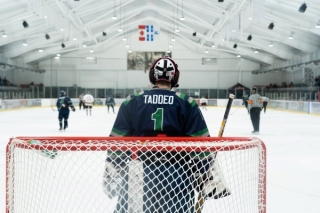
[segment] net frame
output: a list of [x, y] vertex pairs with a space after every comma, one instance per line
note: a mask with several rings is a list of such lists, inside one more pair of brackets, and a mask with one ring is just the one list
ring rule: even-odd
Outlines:
[[[251, 149], [252, 148], [258, 148], [263, 151], [259, 155], [259, 161], [263, 165], [259, 167], [259, 186], [258, 199], [259, 213], [266, 213], [266, 146], [261, 140], [255, 137], [167, 137], [163, 136], [157, 137], [73, 137], [57, 136], [43, 137], [21, 136], [22, 137], [11, 138], [6, 149], [6, 212], [9, 213], [13, 209], [10, 205], [11, 193], [13, 194], [14, 189], [9, 189], [12, 185], [10, 182], [14, 175], [14, 171], [10, 172], [10, 168], [14, 169], [14, 157], [12, 154], [12, 149], [16, 147], [22, 149], [30, 149], [40, 151], [52, 151], [56, 150], [63, 151], [109, 151], [107, 150], [117, 151], [121, 150], [124, 151], [131, 150], [132, 154], [132, 160], [138, 159], [138, 152], [141, 151], [160, 151], [197, 152], [203, 152], [207, 151], [214, 152]], [[19, 143], [12, 148], [12, 144], [19, 140], [26, 141], [31, 139], [39, 141], [43, 144], [39, 145], [35, 144]]]

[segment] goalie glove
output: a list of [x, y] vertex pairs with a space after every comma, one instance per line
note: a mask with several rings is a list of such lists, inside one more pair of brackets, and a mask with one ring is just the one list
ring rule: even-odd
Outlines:
[[[194, 184], [195, 189], [200, 193], [206, 198], [208, 199], [212, 198], [217, 199], [230, 195], [231, 193], [227, 186], [226, 182], [218, 164], [218, 159], [211, 159], [213, 158], [202, 161], [198, 161], [195, 165], [194, 175], [195, 179]], [[205, 172], [203, 172], [203, 167], [205, 167]]]
[[125, 184], [125, 177], [127, 173], [127, 167], [125, 162], [121, 162], [117, 165], [116, 162], [112, 162], [112, 158], [107, 158], [106, 162], [105, 163], [105, 168], [103, 178], [103, 190], [106, 195], [111, 199], [119, 194], [121, 190]]

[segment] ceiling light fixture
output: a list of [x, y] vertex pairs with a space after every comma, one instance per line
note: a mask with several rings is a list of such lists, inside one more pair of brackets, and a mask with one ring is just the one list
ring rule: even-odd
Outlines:
[[179, 32], [180, 31], [178, 27], [176, 30], [175, 28], [175, 32]]
[[318, 25], [315, 26], [315, 28], [320, 28], [320, 22], [319, 20]]
[[29, 27], [28, 23], [24, 20], [22, 24], [24, 28], [28, 28]]
[[64, 31], [63, 27], [62, 29], [61, 27], [61, 31]]
[[63, 42], [61, 45], [62, 48], [65, 48], [65, 44]]
[[127, 48], [131, 47], [127, 44], [126, 47]]
[[185, 19], [184, 15], [183, 17], [182, 15], [180, 18], [181, 21], [184, 21]]
[[102, 32], [102, 33], [103, 36], [107, 36], [107, 33], [106, 32]]
[[170, 43], [169, 48], [173, 48], [173, 47]]
[[252, 39], [252, 35], [249, 35], [247, 39], [247, 40], [251, 41]]
[[293, 35], [292, 34], [287, 38], [289, 39], [293, 39]]
[[3, 38], [7, 38], [7, 33], [6, 35], [5, 31], [3, 31], [2, 36]]
[[117, 18], [116, 14], [115, 13], [115, 0], [114, 1], [114, 14], [112, 18], [114, 20], [118, 19]]
[[208, 50], [205, 50], [205, 53], [208, 53]]
[[238, 58], [242, 57], [240, 56], [242, 55], [237, 55]]
[[133, 51], [129, 50], [128, 52], [131, 53]]
[[234, 44], [233, 47], [234, 48], [236, 49], [237, 48], [237, 44]]
[[214, 45], [213, 43], [212, 48], [215, 48], [215, 44]]
[[125, 41], [127, 40], [125, 36], [122, 40]]
[[124, 30], [121, 28], [119, 28], [118, 31], [121, 32]]
[[254, 53], [259, 53], [258, 50], [255, 50]]
[[170, 53], [170, 50], [167, 50], [167, 53]]
[[274, 26], [274, 23], [270, 23], [268, 27], [268, 29], [273, 30]]
[[58, 57], [62, 56], [60, 54], [56, 54], [57, 58]]
[[24, 41], [22, 45], [25, 46], [27, 46], [28, 45], [26, 41]]
[[298, 11], [302, 13], [304, 13], [306, 11], [307, 7], [306, 3], [303, 3], [300, 7]]
[[196, 36], [198, 34], [195, 32], [191, 35]]
[[91, 49], [90, 52], [91, 53], [95, 52]]
[[43, 52], [43, 50], [41, 49], [39, 49], [39, 52]]
[[170, 39], [173, 41], [176, 41], [176, 39], [174, 38]]
[[45, 37], [48, 41], [50, 38], [51, 37], [47, 34], [46, 33]]
[[271, 43], [270, 42], [269, 47], [273, 47], [273, 43]]
[[82, 45], [84, 48], [88, 46], [85, 44]]
[[75, 41], [78, 39], [75, 37], [72, 39]]

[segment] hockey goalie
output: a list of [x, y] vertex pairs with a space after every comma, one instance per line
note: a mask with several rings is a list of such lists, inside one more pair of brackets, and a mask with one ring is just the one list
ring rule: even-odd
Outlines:
[[[191, 152], [175, 150], [141, 150], [137, 152], [137, 159], [132, 160], [131, 148], [127, 150], [110, 150], [106, 158], [103, 179], [103, 188], [106, 195], [110, 198], [117, 197], [117, 205], [114, 212], [129, 213], [137, 212], [152, 213], [158, 212], [173, 213], [193, 213], [201, 210], [202, 206], [196, 208], [195, 189], [201, 196], [199, 201], [212, 198], [216, 199], [228, 196], [230, 192], [219, 168], [215, 152]], [[191, 97], [172, 90], [178, 83], [180, 72], [174, 60], [166, 56], [155, 60], [149, 71], [149, 80], [155, 86], [150, 90], [131, 95], [121, 104], [113, 127], [109, 136], [117, 137], [130, 136], [143, 136], [147, 139], [161, 135], [169, 137], [210, 137], [208, 128], [195, 100]]]

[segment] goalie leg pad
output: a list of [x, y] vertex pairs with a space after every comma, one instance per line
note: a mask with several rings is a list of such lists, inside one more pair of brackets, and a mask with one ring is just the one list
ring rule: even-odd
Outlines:
[[116, 196], [118, 196], [125, 182], [125, 175], [126, 177], [128, 171], [126, 162], [121, 158], [116, 159], [108, 157], [105, 162], [105, 167], [103, 177], [103, 182], [102, 184], [104, 193], [111, 199]]
[[212, 198], [217, 199], [230, 195], [231, 193], [227, 186], [227, 184], [223, 175], [223, 174], [220, 169], [218, 159], [215, 155], [214, 155], [209, 158], [201, 160], [196, 160], [194, 161], [195, 165], [193, 170], [194, 172], [195, 181], [194, 182], [194, 186], [198, 192], [202, 193], [207, 199]]

